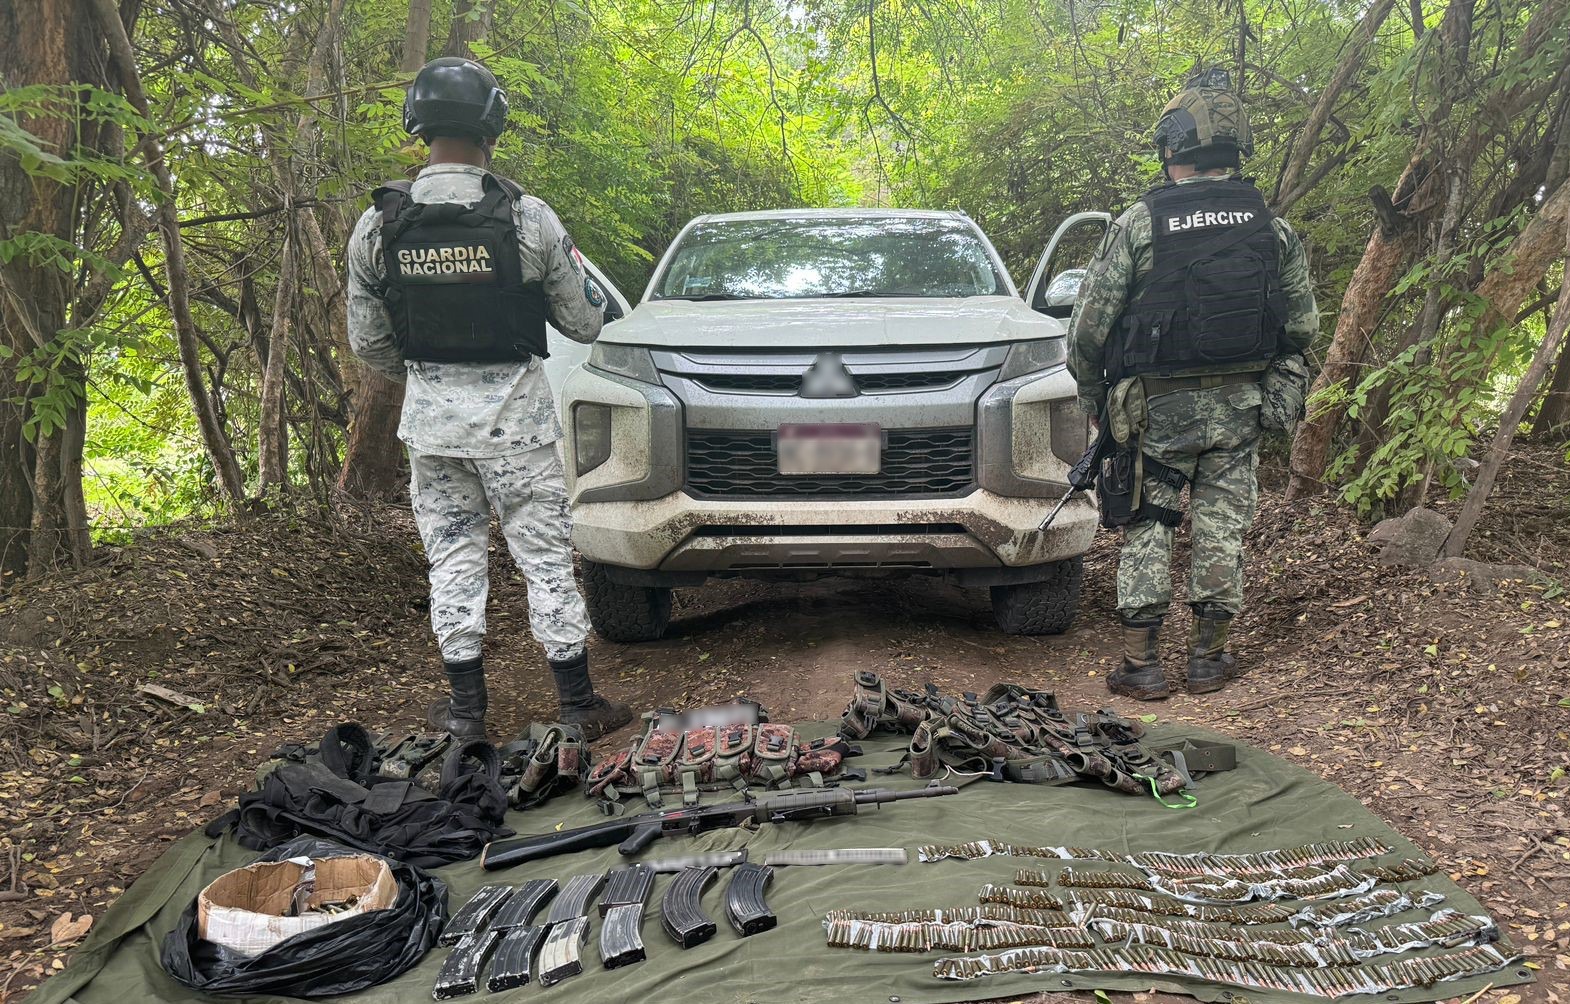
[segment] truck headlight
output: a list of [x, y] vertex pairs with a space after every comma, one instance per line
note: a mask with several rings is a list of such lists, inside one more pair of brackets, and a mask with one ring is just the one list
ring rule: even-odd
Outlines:
[[573, 406], [572, 417], [576, 476], [582, 476], [600, 466], [609, 459], [611, 447], [611, 408], [605, 405], [587, 402], [578, 402]]
[[1013, 379], [1060, 365], [1066, 361], [1066, 351], [1064, 338], [1049, 338], [1014, 343], [1010, 348], [998, 378], [1000, 382]]
[[645, 383], [660, 383], [658, 374], [649, 350], [643, 347], [596, 341], [593, 345], [587, 362], [590, 367]]

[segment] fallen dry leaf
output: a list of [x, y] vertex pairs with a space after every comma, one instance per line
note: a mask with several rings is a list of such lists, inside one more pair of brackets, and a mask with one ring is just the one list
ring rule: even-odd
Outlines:
[[85, 936], [94, 921], [91, 915], [85, 913], [73, 919], [73, 915], [68, 911], [61, 914], [52, 924], [50, 929], [51, 939], [51, 946], [61, 946], [71, 944]]

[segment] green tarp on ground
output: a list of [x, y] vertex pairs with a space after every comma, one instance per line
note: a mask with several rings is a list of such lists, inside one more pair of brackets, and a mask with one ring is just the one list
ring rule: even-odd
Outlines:
[[[931, 1004], [1010, 997], [1048, 989], [1171, 990], [1210, 1000], [1233, 999], [1232, 988], [1188, 980], [1153, 981], [1149, 976], [1010, 974], [963, 982], [941, 982], [931, 975], [933, 960], [949, 953], [891, 954], [826, 948], [822, 917], [831, 909], [901, 910], [974, 904], [980, 885], [1011, 883], [1017, 868], [1047, 866], [1043, 860], [995, 857], [974, 861], [916, 862], [915, 846], [989, 838], [1017, 844], [1092, 847], [1118, 851], [1245, 852], [1368, 836], [1392, 848], [1386, 862], [1425, 856], [1346, 793], [1309, 772], [1256, 749], [1239, 747], [1237, 770], [1207, 777], [1196, 786], [1197, 807], [1180, 811], [1099, 787], [972, 783], [955, 796], [899, 802], [857, 816], [656, 841], [643, 858], [746, 847], [755, 861], [774, 849], [900, 846], [913, 851], [908, 865], [779, 868], [767, 896], [781, 923], [772, 931], [742, 940], [725, 923], [721, 906], [724, 876], [705, 895], [704, 906], [721, 928], [712, 941], [683, 952], [659, 928], [657, 909], [651, 904], [643, 926], [648, 961], [609, 972], [598, 964], [596, 917], [582, 974], [546, 990], [533, 985], [472, 1000], [518, 1001], [535, 998], [565, 1004], [613, 1001], [802, 1002]], [[181, 840], [106, 913], [65, 971], [49, 980], [32, 999], [38, 1004], [130, 1004], [213, 1000], [172, 982], [158, 966], [159, 945], [203, 885], [256, 857], [229, 840], [208, 841], [198, 833]], [[608, 870], [625, 860], [608, 847], [488, 874], [475, 861], [441, 869], [454, 911], [481, 884]], [[446, 949], [438, 949], [398, 980], [347, 999], [360, 1004], [413, 1004], [426, 1000]], [[565, 795], [536, 810], [513, 814], [509, 822], [523, 835], [602, 820], [590, 801]], [[1484, 987], [1526, 982], [1531, 972], [1515, 965], [1499, 973], [1381, 996], [1388, 1001], [1412, 1003], [1468, 995]], [[1443, 893], [1446, 907], [1483, 914], [1478, 902], [1441, 874], [1407, 885]], [[857, 765], [875, 767], [898, 759], [899, 738], [873, 737]], [[1194, 729], [1166, 726], [1154, 730], [1152, 741], [1224, 737]], [[1252, 1003], [1314, 999], [1247, 988], [1235, 995]], [[875, 784], [916, 788], [909, 776], [873, 776]], [[833, 726], [823, 722], [800, 730], [808, 737], [830, 733]], [[671, 877], [662, 875], [654, 891], [656, 902]]]

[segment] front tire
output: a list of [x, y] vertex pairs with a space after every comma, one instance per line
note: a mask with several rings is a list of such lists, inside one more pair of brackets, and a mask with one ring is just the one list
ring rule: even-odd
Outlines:
[[1064, 633], [1071, 625], [1077, 611], [1083, 573], [1083, 562], [1081, 556], [1044, 566], [1042, 581], [991, 587], [990, 593], [996, 621], [1004, 633], [1016, 635], [1052, 635]]
[[667, 587], [646, 587], [616, 583], [609, 577], [608, 567], [584, 558], [582, 562], [585, 600], [590, 621], [597, 634], [609, 641], [624, 643], [648, 642], [661, 639], [669, 624], [672, 606], [672, 590]]

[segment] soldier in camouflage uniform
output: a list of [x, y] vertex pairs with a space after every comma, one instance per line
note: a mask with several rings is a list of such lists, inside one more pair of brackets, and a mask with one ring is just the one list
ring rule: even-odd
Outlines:
[[1241, 157], [1253, 152], [1247, 120], [1223, 70], [1198, 74], [1162, 112], [1154, 138], [1169, 182], [1135, 203], [1111, 226], [1078, 296], [1069, 334], [1069, 362], [1084, 410], [1135, 450], [1141, 466], [1134, 521], [1126, 530], [1116, 582], [1124, 641], [1123, 663], [1108, 679], [1111, 691], [1140, 699], [1164, 699], [1170, 691], [1158, 658], [1159, 631], [1171, 599], [1170, 556], [1182, 487], [1189, 484], [1193, 549], [1187, 598], [1195, 616], [1188, 643], [1187, 688], [1195, 694], [1217, 690], [1240, 672], [1226, 645], [1230, 622], [1241, 609], [1244, 537], [1256, 513], [1258, 446], [1262, 428], [1289, 430], [1300, 415], [1309, 374], [1303, 357], [1318, 329], [1317, 312], [1304, 248], [1287, 221], [1272, 217], [1252, 183], [1238, 177]]
[[605, 298], [551, 208], [488, 171], [491, 150], [506, 120], [507, 100], [490, 71], [469, 60], [443, 57], [422, 69], [407, 94], [404, 125], [430, 146], [429, 162], [413, 183], [392, 183], [376, 192], [376, 204], [359, 219], [348, 249], [350, 346], [363, 361], [406, 386], [399, 433], [410, 456], [412, 505], [430, 566], [431, 618], [452, 692], [429, 709], [430, 725], [464, 738], [483, 738], [487, 699], [482, 654], [488, 584], [487, 556], [492, 509], [527, 585], [531, 628], [553, 670], [562, 721], [580, 725], [591, 738], [630, 721], [630, 710], [595, 694], [588, 673], [586, 609], [574, 579], [563, 471], [556, 444], [562, 433], [543, 366], [546, 321], [574, 341], [590, 343], [599, 335]]

